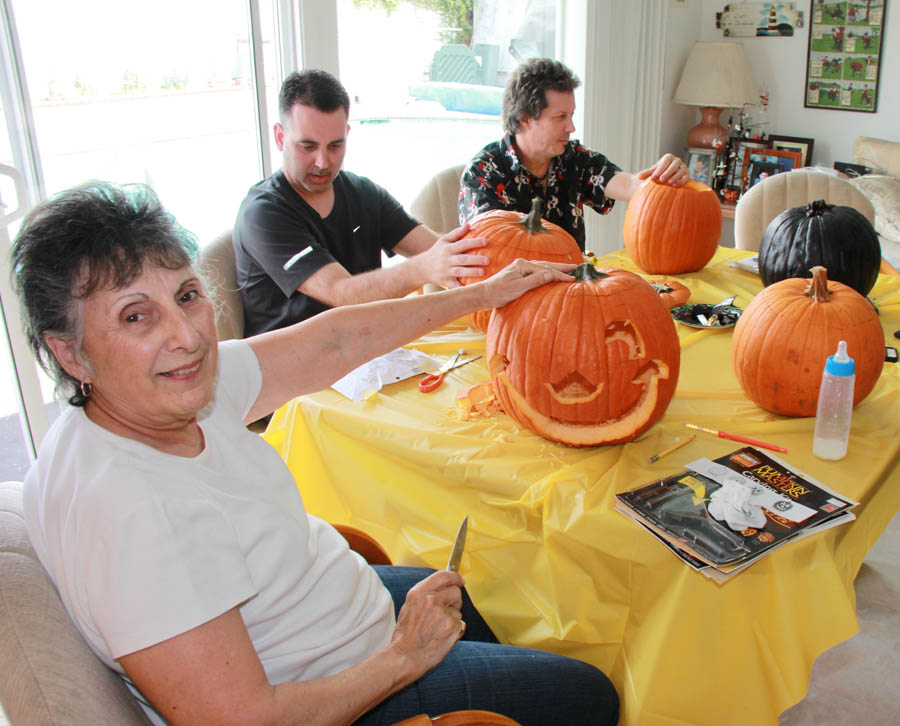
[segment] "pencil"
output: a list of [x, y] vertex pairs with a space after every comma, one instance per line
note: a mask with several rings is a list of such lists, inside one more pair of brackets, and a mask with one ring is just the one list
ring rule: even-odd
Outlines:
[[684, 426], [692, 429], [699, 430], [716, 435], [721, 438], [732, 440], [766, 449], [784, 453], [788, 453], [787, 449], [777, 445], [722, 431], [703, 427], [685, 422]]
[[649, 458], [649, 463], [653, 463], [663, 457], [671, 453], [694, 440], [695, 436], [691, 435], [686, 438], [675, 443], [671, 446], [657, 454]]

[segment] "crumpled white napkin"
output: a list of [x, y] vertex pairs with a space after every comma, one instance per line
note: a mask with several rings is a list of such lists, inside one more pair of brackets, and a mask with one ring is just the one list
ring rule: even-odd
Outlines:
[[363, 401], [386, 385], [423, 373], [429, 373], [438, 370], [439, 364], [434, 358], [418, 350], [399, 348], [366, 363], [355, 369], [333, 384], [332, 388], [352, 400], [358, 402]]
[[752, 494], [751, 488], [731, 481], [723, 481], [721, 487], [711, 494], [708, 509], [711, 516], [720, 521], [724, 519], [730, 528], [736, 531], [740, 531], [749, 527], [760, 528], [764, 527], [766, 523], [766, 518], [760, 506], [750, 502]]

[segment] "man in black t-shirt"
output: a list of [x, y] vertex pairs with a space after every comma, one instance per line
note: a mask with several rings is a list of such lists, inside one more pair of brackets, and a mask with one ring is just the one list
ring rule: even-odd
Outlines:
[[[312, 70], [290, 74], [282, 85], [279, 98], [280, 121], [274, 127], [276, 145], [282, 153], [282, 168], [250, 189], [239, 210], [234, 230], [237, 276], [245, 311], [245, 337], [290, 325], [337, 306], [401, 297], [429, 283], [456, 288], [460, 276], [480, 276], [489, 259], [476, 251], [487, 243], [479, 238], [460, 240], [468, 227], [461, 227], [441, 237], [408, 215], [390, 194], [372, 181], [342, 170], [348, 130], [349, 96], [338, 80], [322, 70]], [[381, 269], [381, 250], [390, 255], [398, 253], [408, 258], [403, 263]]]

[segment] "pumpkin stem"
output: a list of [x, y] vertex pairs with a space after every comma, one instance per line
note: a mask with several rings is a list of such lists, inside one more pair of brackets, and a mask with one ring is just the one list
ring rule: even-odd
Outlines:
[[811, 217], [820, 216], [826, 213], [832, 209], [834, 205], [828, 203], [823, 199], [817, 200], [808, 203], [806, 213], [806, 217]]
[[532, 199], [532, 207], [527, 216], [517, 223], [525, 228], [529, 234], [534, 235], [549, 231], [542, 223], [541, 214], [541, 202], [540, 198], [536, 197]]
[[816, 302], [827, 302], [830, 298], [832, 293], [827, 289], [827, 268], [820, 266], [815, 266], [810, 269], [812, 275], [812, 279], [807, 287], [805, 291], [806, 296]]
[[601, 279], [610, 276], [594, 267], [594, 265], [586, 262], [578, 266], [570, 273], [577, 281], [586, 282], [597, 279]]

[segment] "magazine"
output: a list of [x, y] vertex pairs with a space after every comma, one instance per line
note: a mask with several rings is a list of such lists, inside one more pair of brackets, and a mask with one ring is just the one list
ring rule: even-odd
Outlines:
[[833, 491], [813, 478], [792, 468], [775, 456], [750, 447], [744, 447], [716, 459], [700, 458], [686, 465], [686, 470], [616, 496], [616, 509], [640, 524], [666, 544], [673, 553], [693, 568], [721, 582], [785, 542], [851, 521], [855, 518], [849, 510], [859, 503]]

